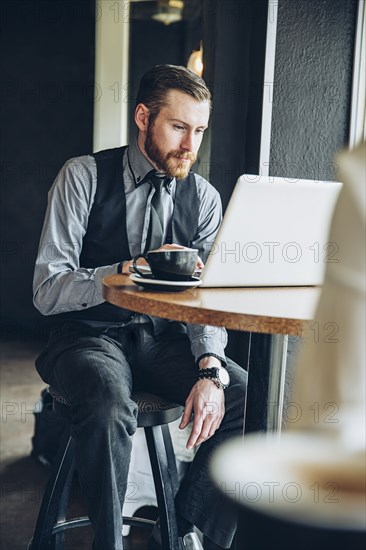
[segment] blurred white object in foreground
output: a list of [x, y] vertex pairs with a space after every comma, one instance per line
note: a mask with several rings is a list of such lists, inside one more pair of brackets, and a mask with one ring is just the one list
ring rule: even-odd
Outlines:
[[295, 379], [295, 405], [301, 413], [298, 422], [291, 424], [293, 430], [332, 431], [350, 451], [360, 451], [360, 460], [364, 460], [366, 444], [366, 418], [365, 403], [366, 399], [365, 358], [366, 311], [365, 304], [365, 206], [366, 167], [365, 144], [361, 144], [354, 151], [340, 153], [336, 159], [339, 169], [338, 179], [344, 183], [335, 211], [329, 238], [336, 251], [327, 267], [325, 282], [314, 323], [310, 325], [304, 349], [299, 358]]

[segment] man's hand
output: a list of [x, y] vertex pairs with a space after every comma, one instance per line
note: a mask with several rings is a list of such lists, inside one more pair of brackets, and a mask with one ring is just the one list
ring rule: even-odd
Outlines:
[[[214, 435], [215, 432], [219, 427], [225, 412], [225, 403], [224, 390], [218, 388], [212, 380], [204, 379], [196, 382], [187, 398], [185, 405], [185, 410], [179, 428], [183, 429], [190, 423], [192, 412], [194, 415], [192, 431], [186, 446], [189, 449], [193, 448]], [[200, 368], [205, 368], [215, 366], [221, 366], [220, 362], [216, 357], [208, 356], [200, 360]]]

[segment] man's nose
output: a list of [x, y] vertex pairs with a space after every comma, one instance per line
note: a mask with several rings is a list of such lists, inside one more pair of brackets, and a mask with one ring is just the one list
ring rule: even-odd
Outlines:
[[181, 148], [187, 151], [191, 152], [195, 152], [195, 147], [194, 138], [193, 134], [189, 133], [187, 133], [184, 137], [181, 142]]

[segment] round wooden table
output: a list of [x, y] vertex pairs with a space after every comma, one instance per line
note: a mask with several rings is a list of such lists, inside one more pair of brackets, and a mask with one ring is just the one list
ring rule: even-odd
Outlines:
[[302, 337], [309, 322], [314, 317], [321, 289], [317, 287], [218, 288], [197, 288], [180, 292], [156, 292], [141, 289], [126, 275], [117, 274], [103, 278], [103, 295], [107, 301], [117, 306], [141, 313], [188, 323], [221, 326], [234, 330], [250, 332], [250, 339], [248, 365], [248, 388], [245, 418], [245, 431], [279, 431], [281, 427], [288, 335]]

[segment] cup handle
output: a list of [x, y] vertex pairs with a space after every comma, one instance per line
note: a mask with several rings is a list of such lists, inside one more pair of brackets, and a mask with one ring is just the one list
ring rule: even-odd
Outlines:
[[148, 260], [146, 255], [141, 253], [142, 254], [139, 254], [133, 258], [133, 267], [136, 273], [143, 277], [146, 275], [138, 269], [137, 263], [138, 259], [143, 258], [145, 259], [148, 264]]

